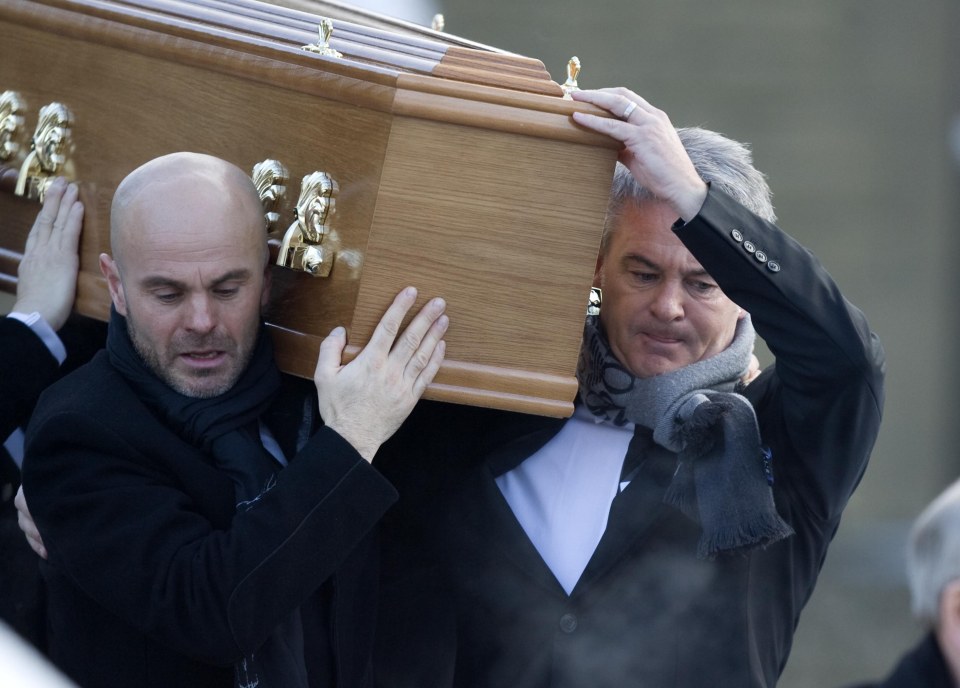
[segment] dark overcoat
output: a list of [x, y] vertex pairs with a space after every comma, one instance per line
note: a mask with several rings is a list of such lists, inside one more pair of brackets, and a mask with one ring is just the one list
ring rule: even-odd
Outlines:
[[50, 556], [43, 570], [49, 596], [50, 654], [55, 663], [83, 687], [233, 687], [233, 664], [257, 650], [274, 628], [298, 607], [303, 621], [310, 686], [362, 686], [370, 684], [377, 564], [375, 525], [397, 497], [394, 488], [338, 434], [327, 428], [304, 434], [305, 404], [312, 403], [312, 395], [286, 389], [264, 419], [291, 461], [278, 475], [277, 483], [247, 511], [236, 512], [233, 481], [214, 465], [212, 457], [179, 437], [147, 408], [101, 351], [91, 362], [45, 391], [28, 428], [23, 480], [30, 507]]
[[[676, 466], [676, 455], [651, 443], [649, 430], [639, 428], [627, 454], [641, 464], [639, 475], [614, 499], [605, 532], [573, 592], [568, 596], [530, 542], [494, 480], [530, 456], [560, 430], [564, 420], [425, 405], [377, 460], [397, 485], [402, 499], [385, 532], [384, 615], [378, 662], [381, 685], [536, 688], [703, 688], [773, 688], [785, 664], [801, 610], [810, 596], [845, 505], [863, 473], [881, 422], [884, 353], [861, 312], [847, 301], [816, 257], [786, 234], [713, 189], [698, 216], [675, 233], [732, 300], [745, 309], [777, 360], [742, 392], [756, 410], [763, 445], [770, 450], [775, 506], [796, 534], [765, 549], [709, 560], [696, 558], [699, 526], [663, 500]], [[418, 471], [404, 451], [413, 441], [423, 450]]]

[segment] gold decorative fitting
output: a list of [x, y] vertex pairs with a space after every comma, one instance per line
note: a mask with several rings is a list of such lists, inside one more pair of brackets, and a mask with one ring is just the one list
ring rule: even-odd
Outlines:
[[342, 54], [328, 44], [333, 31], [333, 23], [330, 18], [322, 17], [317, 31], [319, 35], [317, 44], [310, 44], [302, 46], [303, 50], [316, 53], [324, 56], [340, 58]]
[[444, 15], [440, 13], [438, 13], [433, 16], [431, 23], [431, 27], [433, 31], [440, 32], [444, 31], [445, 22]]
[[26, 109], [26, 103], [18, 92], [8, 90], [0, 94], [0, 161], [6, 162], [17, 157], [21, 148], [19, 140], [24, 122], [23, 113]]
[[587, 311], [587, 315], [598, 315], [600, 314], [602, 299], [602, 292], [600, 288], [592, 287], [589, 292]]
[[326, 277], [331, 272], [335, 251], [321, 245], [330, 232], [331, 220], [336, 211], [336, 197], [339, 192], [339, 184], [326, 172], [315, 172], [303, 177], [300, 194], [296, 208], [296, 221], [286, 230], [277, 259], [277, 265], [307, 272], [315, 276]]
[[263, 207], [267, 233], [271, 232], [280, 218], [279, 207], [286, 194], [286, 183], [289, 178], [289, 173], [286, 167], [279, 161], [272, 159], [267, 159], [254, 165], [252, 179], [260, 198]]
[[564, 99], [572, 99], [570, 95], [572, 91], [580, 90], [577, 81], [581, 68], [580, 60], [577, 56], [573, 56], [567, 63], [567, 79], [561, 87], [564, 93]]
[[47, 189], [56, 176], [63, 176], [70, 180], [74, 180], [74, 171], [70, 156], [73, 150], [72, 127], [74, 121], [72, 112], [68, 107], [60, 103], [54, 102], [40, 108], [38, 123], [32, 138], [30, 152], [26, 157], [20, 169], [15, 190], [17, 195], [43, 201]]

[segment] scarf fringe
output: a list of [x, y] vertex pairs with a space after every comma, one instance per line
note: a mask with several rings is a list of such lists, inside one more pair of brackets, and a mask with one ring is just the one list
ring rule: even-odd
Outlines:
[[712, 533], [702, 532], [698, 545], [698, 559], [713, 560], [719, 555], [745, 554], [750, 550], [758, 547], [764, 549], [768, 546], [794, 534], [793, 529], [777, 514], [777, 512], [761, 514], [752, 522], [739, 524], [733, 529], [716, 529]]

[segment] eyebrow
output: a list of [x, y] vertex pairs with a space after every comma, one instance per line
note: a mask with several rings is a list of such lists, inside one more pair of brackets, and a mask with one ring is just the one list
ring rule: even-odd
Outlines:
[[[148, 276], [141, 281], [141, 288], [148, 289], [153, 289], [165, 287], [173, 288], [183, 291], [187, 290], [187, 284], [181, 281], [161, 276]], [[245, 281], [250, 278], [251, 272], [247, 269], [240, 269], [230, 271], [211, 281], [208, 288], [215, 288], [227, 282], [234, 281]]]
[[630, 253], [623, 256], [621, 260], [624, 265], [636, 264], [638, 263], [654, 270], [660, 270], [660, 266], [649, 259], [639, 254]]
[[[621, 261], [624, 266], [628, 268], [639, 264], [641, 266], [646, 267], [654, 271], [662, 271], [662, 267], [653, 261], [641, 254], [635, 253], [628, 253], [622, 257]], [[682, 273], [683, 277], [688, 278], [707, 277], [713, 279], [704, 268], [700, 268], [688, 271]]]

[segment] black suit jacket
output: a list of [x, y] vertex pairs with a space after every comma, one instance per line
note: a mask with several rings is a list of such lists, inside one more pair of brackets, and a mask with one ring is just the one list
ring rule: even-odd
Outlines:
[[56, 379], [59, 363], [36, 334], [25, 324], [13, 318], [3, 317], [0, 321], [0, 385], [0, 438], [5, 440], [15, 428], [25, 425], [41, 392]]
[[[60, 336], [67, 350], [67, 359], [61, 367], [42, 341], [27, 325], [13, 318], [1, 317], [0, 322], [0, 442], [4, 441], [16, 428], [25, 426], [42, 391], [67, 370], [88, 359], [103, 343], [105, 325], [75, 316], [62, 330]], [[38, 559], [28, 545], [17, 524], [17, 515], [13, 500], [20, 483], [20, 468], [4, 447], [0, 446], [0, 553], [0, 617], [40, 649], [44, 648], [44, 598], [37, 565]]]
[[860, 684], [848, 688], [954, 688], [955, 684], [934, 633], [930, 632], [912, 649], [903, 656], [888, 676], [880, 682]]
[[17, 319], [5, 317], [0, 318], [0, 422], [0, 437], [5, 440], [16, 427], [25, 427], [40, 394], [60, 376], [87, 362], [105, 344], [106, 324], [101, 322], [79, 316], [72, 316], [58, 334], [67, 352], [67, 358], [62, 366], [29, 327]]
[[[650, 442], [650, 432], [639, 428], [628, 452], [639, 459], [642, 471], [613, 502], [606, 531], [576, 587], [568, 597], [525, 534], [493, 480], [545, 445], [565, 421], [483, 411], [443, 409], [439, 423], [425, 406], [405, 431], [408, 442], [424, 437], [430, 464], [415, 472], [402, 463], [404, 445], [393, 443], [380, 459], [401, 490], [400, 507], [388, 528], [384, 586], [385, 612], [403, 632], [390, 636], [394, 626], [385, 622], [377, 659], [382, 685], [442, 685], [526, 688], [603, 688], [609, 686], [772, 688], [785, 665], [800, 612], [810, 595], [842, 511], [863, 472], [878, 430], [882, 405], [883, 351], [861, 313], [847, 302], [815, 257], [784, 233], [713, 190], [700, 214], [676, 233], [730, 298], [750, 312], [756, 329], [776, 356], [776, 363], [743, 391], [757, 412], [763, 444], [772, 451], [775, 505], [796, 534], [768, 548], [710, 561], [696, 559], [699, 526], [662, 501], [676, 465], [676, 456]], [[449, 640], [423, 629], [413, 608], [401, 601], [415, 599], [427, 622], [452, 630]], [[416, 598], [417, 580], [430, 580], [428, 592]], [[415, 566], [404, 558], [417, 551]]]
[[266, 420], [291, 460], [273, 487], [248, 511], [236, 514], [233, 483], [204, 453], [182, 440], [142, 404], [102, 351], [92, 362], [48, 389], [42, 397], [29, 427], [23, 479], [33, 515], [50, 554], [43, 571], [49, 592], [51, 658], [85, 688], [100, 686], [233, 686], [233, 663], [256, 650], [280, 621], [301, 608], [311, 686], [361, 686], [369, 684], [376, 568], [374, 526], [395, 498], [395, 490], [335, 432], [322, 427], [297, 452], [294, 446], [304, 415], [304, 395], [284, 392]]
[[[0, 446], [0, 561], [0, 618], [37, 646], [43, 647], [43, 601], [36, 556], [31, 550], [17, 524], [17, 516], [13, 500], [20, 483], [20, 468], [4, 447]], [[59, 365], [56, 359], [27, 325], [13, 318], [1, 317], [0, 322], [0, 444], [17, 428], [25, 425], [40, 394], [57, 376]]]

